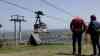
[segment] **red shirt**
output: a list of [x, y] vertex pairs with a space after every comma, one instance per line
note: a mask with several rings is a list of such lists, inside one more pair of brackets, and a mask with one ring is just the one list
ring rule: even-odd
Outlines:
[[70, 25], [71, 30], [74, 32], [80, 32], [81, 30], [85, 30], [86, 28], [86, 26], [83, 20], [79, 18], [74, 18], [76, 19], [73, 19]]

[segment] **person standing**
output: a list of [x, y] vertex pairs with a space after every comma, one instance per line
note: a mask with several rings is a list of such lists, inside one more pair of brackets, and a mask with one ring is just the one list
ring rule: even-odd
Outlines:
[[[89, 24], [88, 29], [87, 29], [87, 33], [89, 33], [91, 37], [92, 45], [93, 46], [93, 56], [95, 56], [97, 54], [97, 48], [98, 48], [98, 50], [99, 52], [98, 55], [100, 55], [100, 43], [99, 43], [99, 35], [97, 30], [100, 29], [100, 22], [96, 21], [96, 16], [95, 15], [92, 15], [90, 16], [90, 19], [91, 20]], [[97, 47], [97, 48], [96, 47]]]
[[73, 43], [72, 41], [73, 49], [73, 55], [77, 54], [76, 53], [76, 44], [78, 41], [78, 56], [82, 55], [81, 54], [81, 45], [82, 35], [86, 28], [86, 26], [83, 19], [79, 16], [77, 16], [73, 18], [70, 24], [70, 28], [72, 32], [72, 37]]

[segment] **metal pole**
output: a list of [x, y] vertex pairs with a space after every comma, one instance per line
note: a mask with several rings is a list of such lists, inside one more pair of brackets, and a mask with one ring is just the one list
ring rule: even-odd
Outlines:
[[67, 31], [67, 24], [65, 24], [65, 28]]
[[16, 29], [16, 21], [14, 21], [14, 32], [16, 44], [17, 46], [17, 40]]
[[21, 20], [19, 23], [19, 39], [21, 42]]

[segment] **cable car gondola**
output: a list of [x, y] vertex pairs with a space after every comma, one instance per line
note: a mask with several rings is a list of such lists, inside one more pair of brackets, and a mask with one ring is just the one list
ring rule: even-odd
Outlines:
[[34, 24], [34, 31], [35, 33], [42, 32], [47, 32], [47, 25], [45, 23], [41, 22], [40, 24]]

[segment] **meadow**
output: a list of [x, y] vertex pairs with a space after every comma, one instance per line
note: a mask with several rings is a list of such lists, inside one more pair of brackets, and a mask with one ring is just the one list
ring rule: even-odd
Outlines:
[[[11, 45], [7, 44], [10, 46], [8, 47], [4, 47], [0, 48], [0, 56], [73, 56], [72, 53], [72, 44], [71, 33], [67, 32], [55, 32], [51, 33], [41, 33], [40, 35], [40, 39], [43, 41], [41, 42], [46, 44], [37, 45], [39, 46], [24, 45], [19, 45], [11, 47]], [[84, 43], [84, 39], [83, 37], [82, 46], [82, 55], [86, 56], [90, 56], [88, 55], [92, 54], [92, 47], [90, 43], [88, 44]], [[27, 38], [29, 38], [28, 36]]]
[[[72, 53], [72, 45], [70, 44], [47, 44], [49, 45], [44, 45], [32, 46], [28, 46], [30, 45], [26, 46], [20, 45], [16, 47], [12, 48], [0, 48], [0, 56], [73, 56]], [[83, 45], [82, 50], [82, 55], [89, 56], [91, 53], [92, 55], [92, 49], [91, 45], [86, 46], [88, 45]]]

